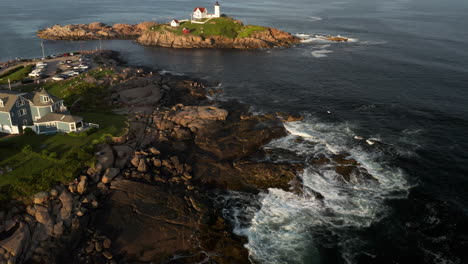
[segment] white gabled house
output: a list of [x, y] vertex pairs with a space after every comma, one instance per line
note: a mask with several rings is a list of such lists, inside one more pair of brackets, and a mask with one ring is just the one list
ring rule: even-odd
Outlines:
[[174, 19], [173, 19], [170, 24], [172, 28], [173, 27], [179, 27], [180, 26], [180, 22], [178, 20]]
[[193, 19], [215, 18], [219, 18], [221, 15], [220, 7], [219, 2], [216, 2], [214, 8], [214, 14], [209, 14], [207, 9], [203, 7], [198, 7], [194, 8], [192, 16]]
[[196, 19], [200, 19], [207, 18], [208, 12], [206, 8], [202, 7], [198, 7], [194, 8], [193, 14], [193, 18]]

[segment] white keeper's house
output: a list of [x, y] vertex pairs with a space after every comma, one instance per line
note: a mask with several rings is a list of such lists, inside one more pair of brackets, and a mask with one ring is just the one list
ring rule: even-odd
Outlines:
[[219, 18], [221, 16], [220, 7], [220, 6], [218, 2], [216, 2], [214, 8], [214, 14], [209, 14], [207, 9], [203, 7], [198, 7], [194, 8], [192, 16], [193, 19], [215, 18]]

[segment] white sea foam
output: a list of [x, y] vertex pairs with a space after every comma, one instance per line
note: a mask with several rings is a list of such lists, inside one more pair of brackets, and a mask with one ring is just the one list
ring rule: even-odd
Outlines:
[[181, 76], [184, 75], [184, 74], [168, 70], [166, 70], [164, 69], [157, 72], [162, 75], [168, 74]]
[[323, 35], [313, 35], [301, 33], [295, 34], [295, 36], [299, 38], [300, 38], [302, 43], [354, 43], [359, 42], [359, 39], [355, 38], [346, 37], [339, 35], [336, 36], [338, 37], [342, 37], [347, 38], [347, 41], [341, 42], [332, 41], [327, 39], [327, 36]]
[[320, 49], [322, 50], [315, 50], [311, 52], [311, 55], [315, 57], [316, 58], [321, 58], [328, 57], [328, 55], [326, 54], [333, 53], [333, 51], [324, 49]]
[[313, 22], [322, 20], [322, 18], [320, 17], [312, 16], [310, 17], [309, 17], [308, 21]]
[[[249, 223], [242, 226], [237, 222], [237, 233], [248, 237], [249, 242], [246, 246], [249, 250], [252, 259], [261, 263], [304, 263], [305, 256], [309, 260], [314, 253], [314, 243], [325, 243], [320, 239], [332, 237], [336, 240], [331, 244], [339, 245], [344, 259], [349, 262], [353, 262], [355, 254], [359, 253], [359, 241], [349, 230], [367, 227], [384, 215], [386, 208], [383, 200], [390, 198], [401, 198], [406, 196], [409, 185], [406, 180], [404, 173], [398, 168], [391, 167], [381, 160], [383, 153], [367, 151], [353, 139], [354, 135], [353, 126], [347, 123], [324, 123], [308, 117], [306, 121], [286, 123], [285, 128], [289, 131], [290, 135], [272, 142], [264, 147], [283, 149], [294, 152], [298, 155], [307, 159], [318, 153], [326, 155], [343, 152], [347, 152], [375, 177], [380, 183], [361, 183], [357, 182], [346, 184], [336, 179], [336, 171], [329, 169], [319, 169], [315, 167], [307, 167], [301, 176], [306, 194], [311, 191], [310, 195], [299, 196], [292, 193], [277, 189], [270, 189], [259, 197], [260, 209], [252, 216], [252, 210], [249, 211], [247, 219], [251, 219]], [[314, 199], [313, 191], [321, 193], [324, 197], [323, 201]], [[303, 141], [294, 140], [299, 136], [303, 137]], [[235, 215], [244, 215], [238, 211]]]

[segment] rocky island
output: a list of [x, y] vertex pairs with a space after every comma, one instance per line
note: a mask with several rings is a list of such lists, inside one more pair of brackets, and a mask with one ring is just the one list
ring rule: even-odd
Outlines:
[[133, 40], [143, 45], [148, 45], [173, 48], [213, 48], [236, 49], [255, 49], [279, 47], [290, 47], [296, 43], [300, 43], [300, 39], [286, 32], [277, 29], [266, 27], [250, 25], [244, 25], [241, 21], [226, 17], [220, 17], [218, 18], [210, 18], [202, 20], [203, 22], [194, 23], [190, 20], [186, 21], [178, 21], [176, 25], [165, 24], [161, 24], [153, 22], [144, 22], [136, 25], [118, 24], [111, 26], [98, 22], [89, 24], [67, 25], [63, 26], [57, 25], [37, 31], [37, 35], [42, 39], [61, 40], [99, 40], [118, 39]]

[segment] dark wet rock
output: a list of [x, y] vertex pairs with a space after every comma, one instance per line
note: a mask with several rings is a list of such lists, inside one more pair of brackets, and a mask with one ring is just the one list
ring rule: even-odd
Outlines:
[[345, 153], [341, 153], [339, 154], [335, 154], [328, 156], [321, 154], [316, 157], [309, 162], [313, 166], [321, 169], [332, 170], [335, 172], [335, 180], [341, 181], [354, 184], [361, 183], [371, 182], [372, 183], [376, 183], [379, 181], [374, 177], [356, 160], [352, 158], [349, 154]]
[[279, 188], [285, 190], [289, 190], [289, 182], [295, 179], [298, 173], [302, 172], [303, 168], [302, 164], [259, 162], [244, 160], [236, 161], [232, 163], [227, 162], [223, 162], [207, 159], [199, 159], [195, 165], [195, 180], [201, 181], [203, 184], [207, 184], [213, 187], [241, 191], [257, 191], [258, 189]]
[[[180, 263], [192, 263], [193, 259], [188, 256], [198, 256], [204, 250], [216, 253], [220, 263], [247, 263], [247, 252], [242, 246], [241, 239], [227, 233], [216, 231], [218, 229], [223, 230], [227, 227], [210, 211], [210, 207], [206, 200], [193, 197], [189, 198], [190, 208], [185, 198], [187, 194], [183, 188], [168, 188], [123, 180], [111, 183], [111, 194], [101, 213], [96, 219], [98, 228], [113, 239], [113, 247], [118, 253], [130, 261], [153, 262], [161, 262], [167, 260], [175, 254], [187, 256], [187, 260], [182, 259]], [[189, 210], [195, 206], [199, 210]]]

